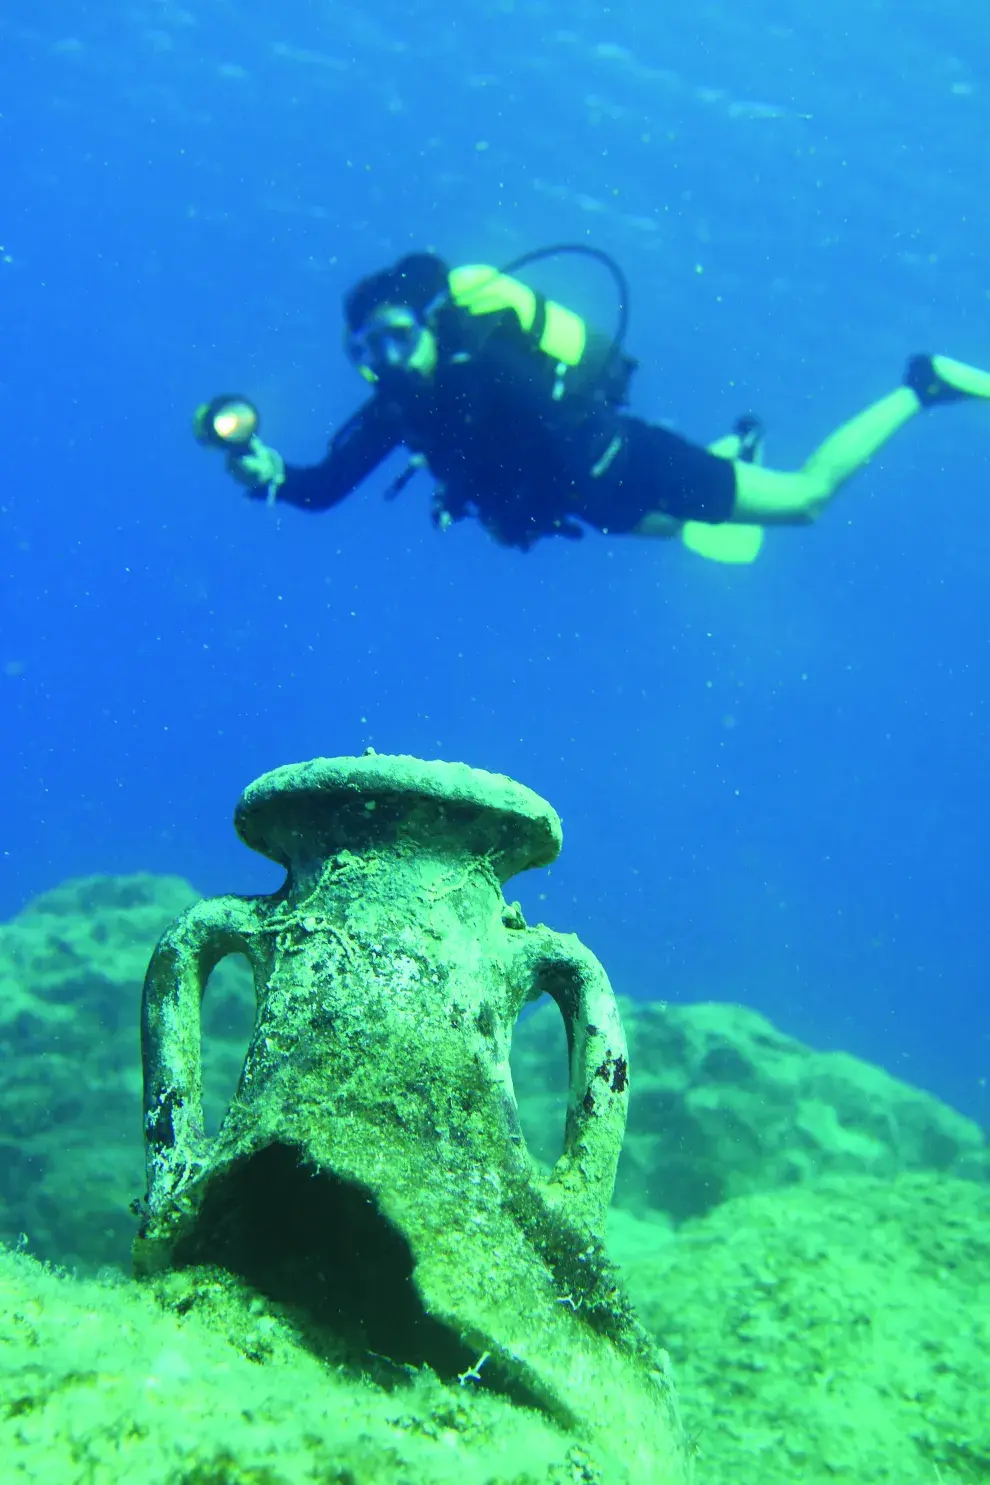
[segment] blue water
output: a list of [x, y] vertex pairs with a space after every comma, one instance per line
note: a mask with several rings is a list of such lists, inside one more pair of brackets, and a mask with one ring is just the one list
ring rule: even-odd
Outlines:
[[[389, 506], [380, 497], [395, 466], [326, 516], [271, 512], [246, 500], [188, 432], [198, 400], [237, 387], [262, 404], [265, 436], [295, 462], [313, 460], [362, 394], [340, 351], [339, 297], [356, 277], [410, 249], [433, 245], [452, 260], [503, 260], [542, 241], [583, 240], [616, 254], [632, 281], [637, 410], [710, 440], [750, 405], [770, 423], [769, 462], [793, 467], [831, 427], [898, 382], [906, 353], [924, 348], [990, 364], [985, 141], [990, 133], [990, 25], [963, 0], [670, 6], [372, 0], [372, 4], [5, 0], [0, 20], [0, 424], [2, 428], [0, 674], [4, 782], [0, 914], [72, 874], [143, 869], [187, 875], [201, 891], [268, 889], [278, 874], [238, 844], [228, 820], [241, 787], [283, 761], [376, 749], [459, 759], [511, 774], [548, 796], [565, 820], [561, 863], [514, 886], [528, 913], [581, 934], [625, 995], [742, 1000], [813, 1043], [865, 1055], [989, 1122], [987, 845], [989, 408], [948, 408], [919, 419], [843, 494], [816, 529], [772, 533], [754, 568], [727, 570], [666, 545], [598, 537], [507, 553], [468, 525], [435, 534], [421, 482]], [[607, 326], [615, 312], [608, 283], [595, 269], [567, 262], [541, 269], [539, 283]]]

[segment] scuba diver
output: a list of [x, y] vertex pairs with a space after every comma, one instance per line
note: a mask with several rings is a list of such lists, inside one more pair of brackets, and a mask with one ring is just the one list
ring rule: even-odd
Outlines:
[[[312, 467], [293, 467], [259, 438], [259, 412], [245, 396], [219, 396], [197, 409], [193, 428], [200, 443], [226, 451], [228, 470], [253, 496], [318, 512], [338, 504], [401, 445], [412, 457], [386, 495], [395, 496], [421, 468], [434, 477], [433, 521], [440, 530], [473, 515], [499, 543], [525, 551], [545, 536], [581, 537], [587, 527], [606, 533], [678, 538], [701, 555], [730, 563], [754, 560], [767, 526], [808, 524], [817, 518], [841, 488], [902, 427], [925, 408], [972, 398], [990, 399], [990, 374], [940, 355], [919, 354], [909, 358], [902, 385], [840, 427], [793, 473], [761, 465], [762, 427], [754, 416], [740, 417], [731, 434], [706, 448], [628, 412], [630, 379], [638, 364], [625, 350], [629, 297], [625, 277], [609, 255], [591, 247], [564, 245], [529, 253], [500, 269], [483, 264], [452, 268], [433, 253], [415, 253], [357, 283], [344, 297], [345, 349], [352, 364], [372, 389], [366, 401], [333, 436], [325, 460]], [[615, 277], [620, 297], [619, 324], [612, 338], [589, 327], [574, 311], [535, 292], [513, 274], [532, 263], [563, 252], [578, 252], [602, 262]]]

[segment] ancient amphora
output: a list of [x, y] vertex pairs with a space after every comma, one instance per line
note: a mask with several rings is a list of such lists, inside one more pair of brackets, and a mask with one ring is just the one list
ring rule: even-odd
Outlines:
[[[660, 1484], [681, 1479], [681, 1442], [664, 1358], [637, 1322], [601, 1241], [625, 1124], [628, 1083], [626, 1046], [614, 995], [599, 961], [573, 936], [526, 925], [518, 905], [507, 905], [501, 885], [517, 872], [553, 862], [561, 843], [559, 818], [545, 800], [507, 778], [456, 764], [373, 754], [280, 767], [249, 786], [236, 807], [235, 828], [247, 844], [287, 869], [284, 886], [271, 896], [210, 898], [184, 913], [164, 934], [148, 967], [143, 1010], [147, 1195], [134, 1258], [139, 1273], [204, 1264], [225, 1268], [308, 1319], [311, 1333], [345, 1339], [351, 1359], [369, 1356], [400, 1369], [427, 1365], [443, 1378], [498, 1389], [548, 1413], [609, 1462], [603, 1478]], [[571, 1089], [561, 1156], [548, 1176], [536, 1169], [523, 1140], [508, 1062], [512, 1030], [523, 1007], [545, 993], [557, 1001], [567, 1029]], [[244, 954], [253, 972], [258, 1012], [239, 1085], [215, 1139], [203, 1132], [200, 1007], [209, 974], [229, 954]]]

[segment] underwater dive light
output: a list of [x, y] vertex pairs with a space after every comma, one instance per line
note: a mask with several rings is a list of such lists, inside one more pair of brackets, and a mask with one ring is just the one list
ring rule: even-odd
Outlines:
[[239, 394], [223, 394], [200, 406], [194, 414], [193, 429], [196, 439], [203, 445], [235, 453], [249, 449], [260, 425], [260, 412], [249, 399]]

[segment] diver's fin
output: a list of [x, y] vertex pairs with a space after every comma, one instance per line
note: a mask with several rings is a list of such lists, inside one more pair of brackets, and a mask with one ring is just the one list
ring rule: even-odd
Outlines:
[[745, 414], [737, 418], [733, 426], [733, 434], [737, 437], [739, 445], [736, 457], [740, 462], [762, 464], [766, 430], [762, 420], [753, 414]]
[[941, 355], [917, 354], [909, 359], [904, 378], [905, 383], [917, 396], [924, 408], [973, 398], [990, 400], [990, 373]]
[[707, 445], [708, 451], [716, 456], [741, 462], [761, 464], [763, 460], [763, 449], [765, 438], [765, 427], [761, 420], [753, 414], [745, 414], [736, 419], [730, 433]]
[[[749, 564], [759, 555], [763, 542], [763, 528], [757, 525], [739, 524], [713, 524], [689, 520], [681, 526], [680, 537], [686, 548], [707, 559], [730, 564]], [[708, 446], [709, 452], [721, 457], [747, 463], [762, 464], [766, 426], [756, 415], [747, 413], [736, 419], [730, 434]]]
[[758, 556], [763, 543], [764, 529], [758, 525], [722, 523], [717, 525], [689, 520], [682, 526], [681, 539], [685, 547], [699, 555], [711, 560], [729, 564], [751, 564]]

